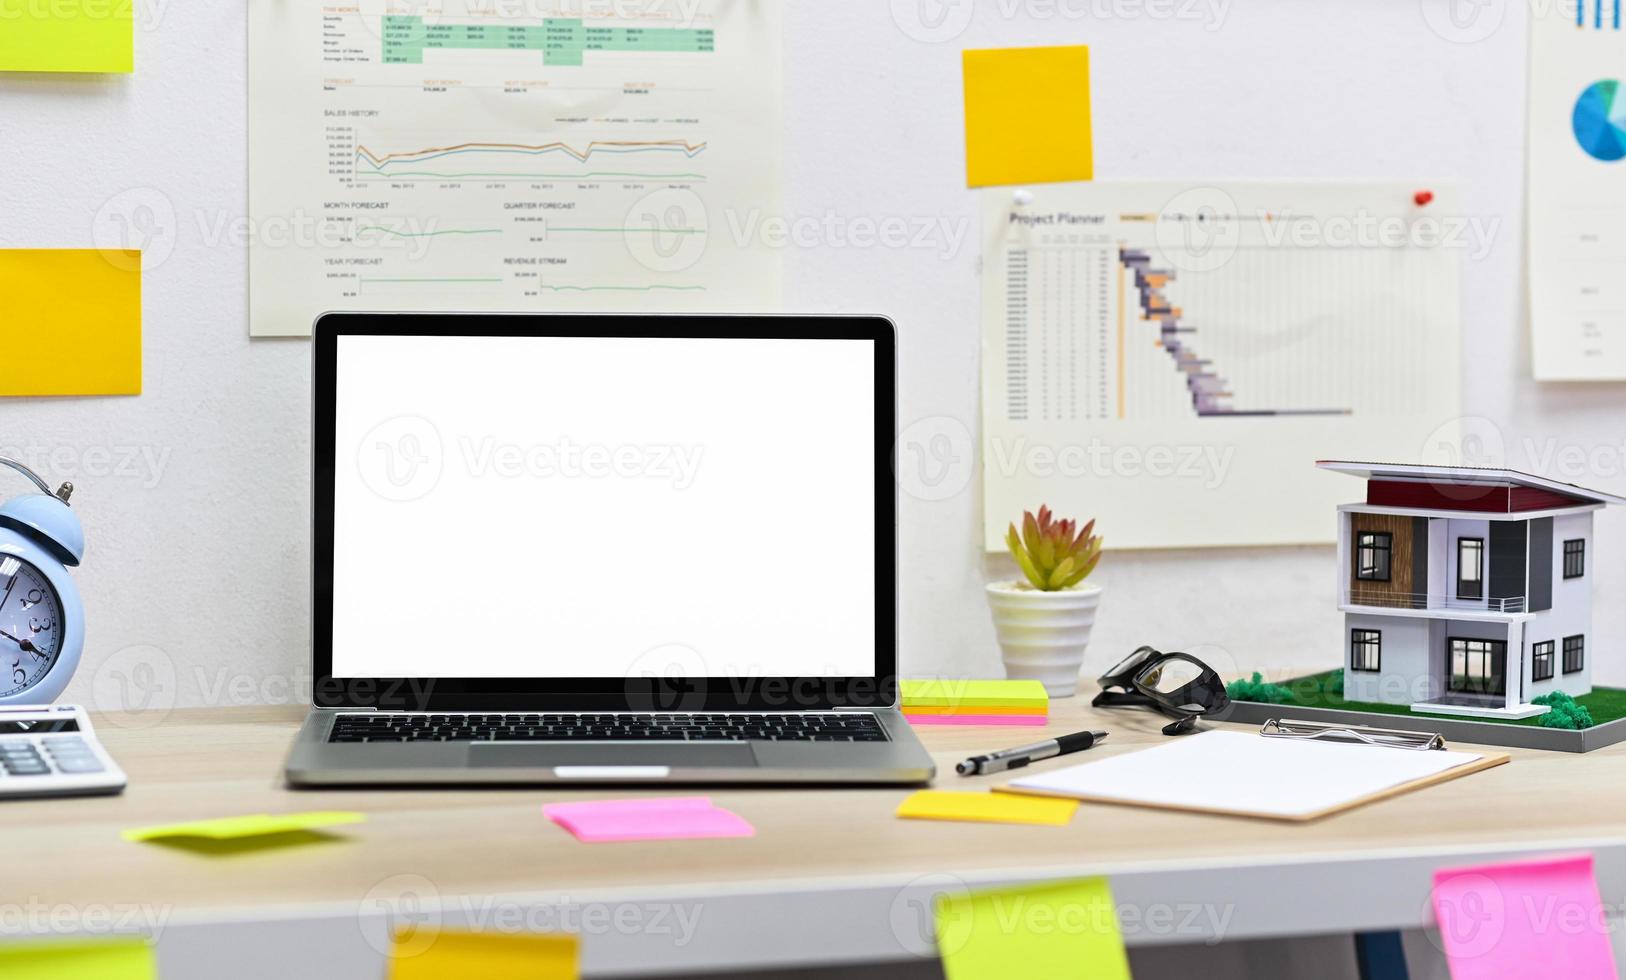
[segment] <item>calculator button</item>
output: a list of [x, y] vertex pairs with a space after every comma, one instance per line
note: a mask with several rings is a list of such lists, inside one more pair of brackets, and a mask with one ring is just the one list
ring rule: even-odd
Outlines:
[[81, 774], [102, 772], [105, 768], [93, 758], [56, 759], [58, 769], [64, 774]]
[[7, 762], [5, 766], [6, 771], [13, 776], [43, 775], [49, 773], [51, 769], [42, 762], [34, 764], [11, 763]]

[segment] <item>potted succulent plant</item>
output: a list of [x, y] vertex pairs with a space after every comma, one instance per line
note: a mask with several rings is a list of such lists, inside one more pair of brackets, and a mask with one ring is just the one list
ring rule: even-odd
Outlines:
[[1008, 678], [1038, 679], [1053, 698], [1076, 695], [1080, 673], [1103, 589], [1084, 583], [1101, 559], [1101, 539], [1093, 534], [1094, 520], [1078, 530], [1073, 520], [1054, 520], [1050, 509], [1042, 505], [1037, 514], [1025, 512], [1020, 533], [1012, 523], [1005, 542], [1026, 580], [989, 583], [987, 592]]

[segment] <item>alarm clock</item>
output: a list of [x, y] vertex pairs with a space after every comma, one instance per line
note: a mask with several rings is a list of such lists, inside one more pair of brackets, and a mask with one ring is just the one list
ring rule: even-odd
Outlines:
[[66, 482], [54, 493], [40, 476], [18, 461], [0, 455], [0, 464], [20, 472], [38, 487], [41, 492], [17, 497], [0, 504], [0, 704], [48, 705], [61, 695], [78, 665], [84, 638], [84, 614], [80, 595], [67, 569], [80, 563], [84, 550], [83, 526], [68, 503], [74, 487]]

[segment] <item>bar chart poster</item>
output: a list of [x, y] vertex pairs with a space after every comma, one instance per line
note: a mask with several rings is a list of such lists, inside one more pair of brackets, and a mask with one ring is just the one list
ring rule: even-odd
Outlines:
[[1449, 183], [1092, 183], [984, 191], [983, 458], [986, 548], [1000, 550], [1007, 525], [1041, 504], [1080, 519], [1096, 518], [1109, 547], [1162, 548], [1331, 543], [1336, 509], [1355, 488], [1314, 466], [1320, 459], [1455, 462], [1461, 416], [1459, 254], [1487, 245], [1486, 230], [1457, 214]]
[[360, 0], [349, 5], [292, 0], [250, 4], [250, 322], [253, 335], [306, 335], [322, 311], [772, 310], [779, 305], [780, 259], [763, 236], [737, 232], [779, 213], [781, 158], [780, 4], [775, 0], [624, 0], [603, 4], [548, 0], [495, 4], [481, 0]]
[[1529, 277], [1535, 378], [1546, 381], [1626, 380], [1626, 167], [1626, 33], [1621, 0], [1562, 0], [1532, 7], [1528, 153]]

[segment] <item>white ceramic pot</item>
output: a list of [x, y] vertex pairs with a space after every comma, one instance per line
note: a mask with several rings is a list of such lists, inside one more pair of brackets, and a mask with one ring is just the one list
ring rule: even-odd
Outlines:
[[1080, 674], [1102, 593], [1101, 587], [1086, 585], [1057, 592], [1042, 592], [1023, 582], [989, 583], [987, 593], [1007, 676], [1013, 679], [1035, 679], [1041, 681], [1051, 697], [1068, 697], [1076, 695]]

